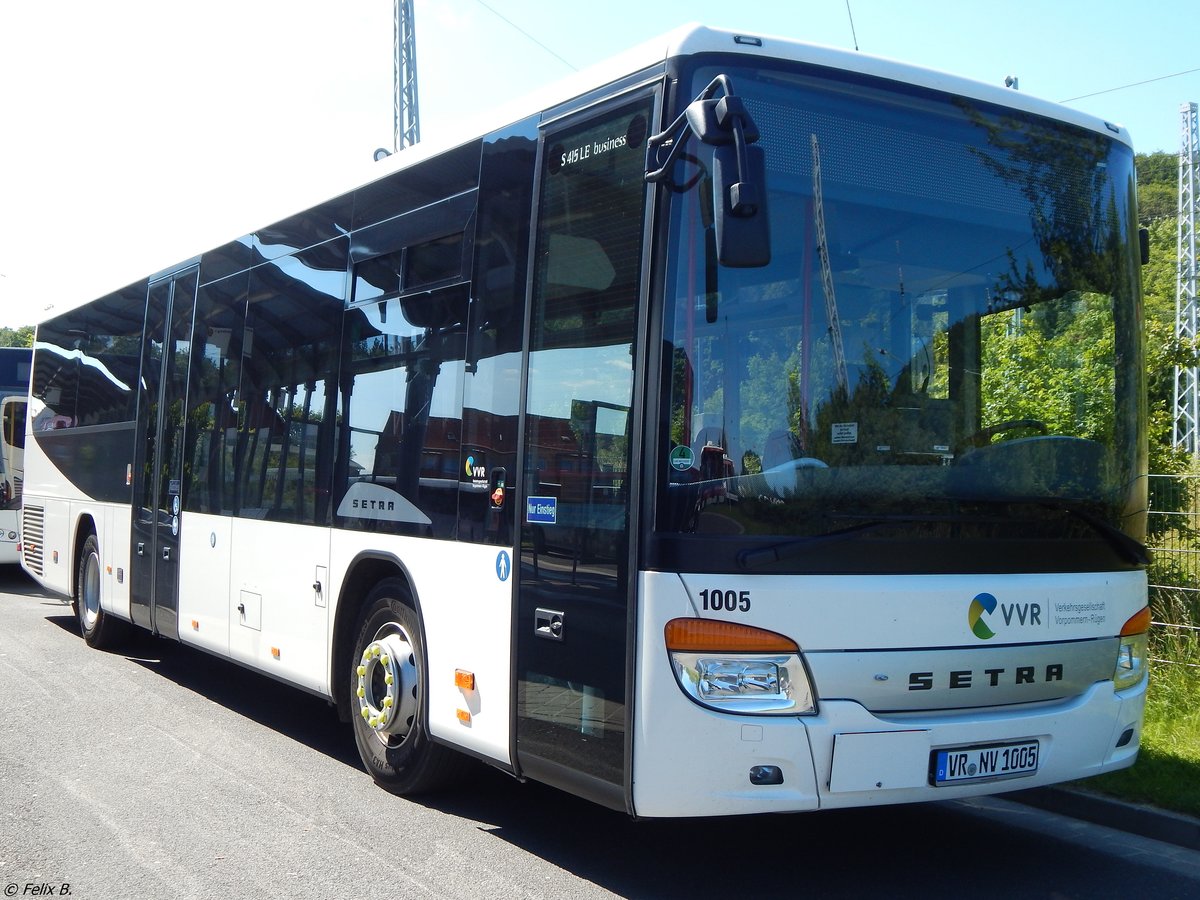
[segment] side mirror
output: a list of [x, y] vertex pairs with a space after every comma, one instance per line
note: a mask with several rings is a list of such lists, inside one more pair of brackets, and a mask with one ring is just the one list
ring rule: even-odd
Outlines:
[[715, 229], [718, 261], [722, 266], [743, 268], [767, 266], [771, 257], [767, 203], [765, 152], [759, 145], [745, 146], [745, 166], [739, 166], [736, 147], [727, 145], [715, 148], [713, 180]]
[[685, 113], [690, 128], [702, 142], [714, 146], [713, 205], [718, 260], [721, 265], [731, 267], [761, 267], [770, 263], [770, 252], [767, 203], [765, 151], [757, 143], [759, 131], [740, 97], [728, 94], [718, 100], [699, 99], [690, 103]]
[[[718, 262], [727, 267], [762, 267], [770, 262], [765, 153], [757, 143], [759, 131], [741, 98], [735, 94], [727, 76], [719, 74], [666, 130], [647, 139], [649, 170], [645, 177], [650, 182], [666, 180], [673, 164], [678, 159], [687, 136], [693, 133], [701, 142], [714, 147], [713, 196], [713, 222]], [[658, 152], [659, 147], [670, 147], [664, 161]], [[725, 93], [720, 99], [711, 99], [719, 89]], [[696, 182], [673, 189], [682, 191]]]

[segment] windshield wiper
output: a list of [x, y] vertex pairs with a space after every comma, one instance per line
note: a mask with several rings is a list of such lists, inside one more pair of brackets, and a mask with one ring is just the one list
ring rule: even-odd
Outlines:
[[[1001, 523], [1013, 521], [1010, 517], [957, 514], [908, 514], [858, 515], [842, 513], [829, 517], [835, 519], [863, 519], [859, 524], [824, 534], [796, 538], [757, 548], [740, 550], [736, 557], [738, 565], [745, 569], [761, 568], [803, 555], [814, 547], [858, 536], [874, 529], [899, 522], [937, 522]], [[1143, 544], [1102, 519], [1069, 505], [1037, 501], [1044, 508], [1066, 513], [1087, 525], [1124, 559], [1138, 565], [1149, 565], [1149, 550]]]
[[1068, 503], [1050, 501], [1045, 498], [1029, 498], [1019, 501], [1014, 499], [1009, 502], [1023, 502], [1039, 506], [1044, 509], [1066, 513], [1088, 526], [1108, 544], [1122, 558], [1137, 565], [1147, 566], [1150, 562], [1149, 550], [1144, 544], [1128, 535], [1107, 521]]
[[837, 531], [824, 534], [791, 539], [763, 547], [739, 550], [736, 557], [738, 565], [742, 568], [757, 568], [790, 559], [802, 555], [809, 549], [815, 546], [849, 538], [885, 524], [885, 521], [870, 521]]
[[1067, 504], [1041, 502], [1043, 507], [1067, 513], [1087, 525], [1104, 539], [1121, 557], [1137, 565], [1148, 566], [1151, 562], [1148, 548], [1141, 542], [1131, 537], [1105, 520]]
[[824, 534], [792, 539], [764, 547], [738, 551], [737, 562], [742, 568], [755, 568], [803, 555], [811, 547], [856, 536], [883, 526], [897, 523], [992, 522], [1008, 521], [1000, 518], [986, 518], [962, 514], [874, 514], [830, 513], [827, 518], [835, 520], [860, 520], [858, 524]]

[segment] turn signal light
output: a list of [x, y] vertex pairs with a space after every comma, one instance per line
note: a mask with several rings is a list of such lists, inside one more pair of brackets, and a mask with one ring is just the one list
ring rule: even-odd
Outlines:
[[794, 640], [773, 632], [741, 624], [708, 619], [690, 618], [677, 618], [668, 622], [665, 627], [665, 640], [668, 650], [674, 652], [776, 653], [797, 653], [800, 649]]
[[466, 691], [474, 690], [475, 684], [475, 677], [473, 673], [469, 671], [460, 669], [455, 669], [455, 684], [457, 688]]
[[1151, 626], [1152, 619], [1149, 607], [1145, 607], [1127, 620], [1120, 632], [1121, 636], [1125, 636], [1147, 632]]

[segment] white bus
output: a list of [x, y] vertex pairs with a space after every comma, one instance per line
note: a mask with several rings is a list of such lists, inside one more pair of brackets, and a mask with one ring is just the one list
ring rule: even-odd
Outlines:
[[468, 756], [642, 818], [782, 812], [955, 798], [1057, 783], [1132, 765], [1138, 750], [1146, 686], [1145, 411], [1133, 154], [1124, 129], [1011, 90], [787, 40], [690, 28], [639, 49], [470, 141], [412, 148], [383, 163], [376, 179], [43, 323], [37, 332], [25, 466], [24, 565], [44, 586], [72, 597], [87, 644], [107, 644], [129, 623], [232, 660], [325, 698], [352, 724], [365, 768], [386, 789], [411, 794], [447, 784]]
[[0, 565], [14, 565], [19, 562], [20, 544], [20, 512], [23, 477], [23, 451], [26, 427], [25, 420], [26, 397], [29, 387], [32, 352], [30, 348], [0, 348]]

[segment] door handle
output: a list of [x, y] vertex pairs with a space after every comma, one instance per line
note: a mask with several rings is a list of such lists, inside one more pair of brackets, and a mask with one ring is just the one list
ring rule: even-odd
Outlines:
[[163, 546], [162, 551], [162, 559], [166, 561], [170, 561], [170, 547]]
[[535, 612], [534, 619], [535, 635], [549, 640], [562, 641], [564, 637], [564, 624], [565, 614], [561, 611], [538, 608]]
[[137, 542], [137, 556], [145, 556], [145, 546], [144, 542]]

